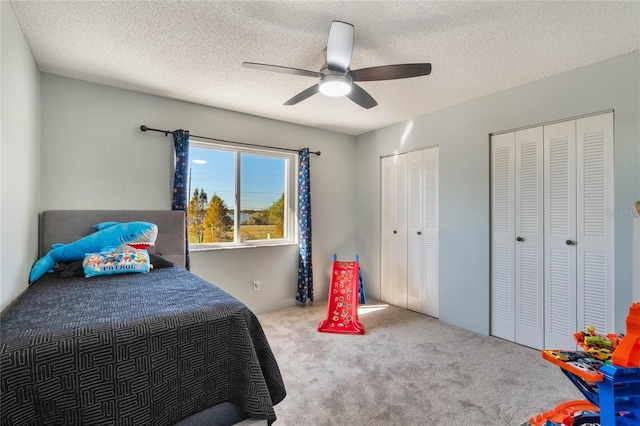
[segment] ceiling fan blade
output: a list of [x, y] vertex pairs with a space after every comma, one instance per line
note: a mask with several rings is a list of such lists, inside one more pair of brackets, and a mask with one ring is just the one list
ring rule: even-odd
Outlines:
[[381, 66], [360, 69], [351, 71], [351, 76], [353, 81], [374, 81], [398, 79], [415, 77], [427, 75], [431, 73], [431, 63], [416, 63], [414, 64], [401, 64]]
[[243, 66], [247, 68], [257, 69], [258, 70], [275, 72], [287, 74], [297, 75], [311, 77], [321, 77], [322, 73], [300, 69], [281, 66], [264, 64], [248, 62], [243, 62]]
[[306, 89], [294, 96], [286, 102], [285, 101], [284, 105], [294, 105], [302, 101], [319, 92], [319, 84], [316, 84]]
[[350, 92], [346, 96], [354, 102], [366, 109], [369, 109], [378, 105], [371, 95], [362, 88], [356, 84], [352, 83]]
[[349, 65], [353, 49], [354, 31], [353, 25], [338, 21], [333, 21], [330, 30], [327, 45], [326, 55], [327, 59], [327, 65], [330, 70], [345, 72]]

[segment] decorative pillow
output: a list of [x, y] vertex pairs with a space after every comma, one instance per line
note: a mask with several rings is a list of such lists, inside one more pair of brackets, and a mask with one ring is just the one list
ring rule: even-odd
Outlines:
[[148, 252], [145, 250], [133, 250], [115, 251], [108, 251], [96, 253], [87, 253], [83, 261], [84, 276], [88, 277], [101, 275], [108, 275], [128, 273], [145, 273], [150, 271], [150, 261]]
[[153, 253], [149, 253], [149, 256], [152, 267], [152, 269], [157, 269], [173, 267], [174, 266], [173, 262], [170, 261], [162, 257], [161, 255]]
[[[85, 277], [83, 261], [81, 260], [59, 264], [54, 271], [58, 273], [60, 278]], [[151, 265], [151, 269], [156, 269], [169, 268], [174, 266], [174, 263], [155, 253], [149, 253], [149, 257]]]

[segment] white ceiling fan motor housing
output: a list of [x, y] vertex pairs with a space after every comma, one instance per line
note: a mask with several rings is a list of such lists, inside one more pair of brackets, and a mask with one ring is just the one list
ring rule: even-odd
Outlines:
[[336, 97], [343, 96], [349, 93], [351, 90], [352, 79], [347, 74], [338, 72], [334, 73], [330, 71], [321, 77], [320, 76], [319, 88], [320, 92], [327, 96]]

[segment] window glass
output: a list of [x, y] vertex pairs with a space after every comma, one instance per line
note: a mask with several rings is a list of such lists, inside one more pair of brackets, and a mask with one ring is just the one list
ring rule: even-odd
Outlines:
[[252, 150], [222, 145], [190, 141], [190, 157], [188, 186], [189, 202], [187, 214], [190, 244], [194, 247], [249, 245], [294, 242], [295, 231], [292, 227], [295, 215], [295, 183], [291, 177], [296, 157], [291, 154], [274, 151]]
[[285, 194], [285, 181], [286, 163], [285, 159], [260, 155], [246, 154], [241, 154], [240, 202], [242, 207], [240, 221], [240, 233], [242, 241], [271, 239], [284, 237], [284, 230], [285, 208], [284, 202]]

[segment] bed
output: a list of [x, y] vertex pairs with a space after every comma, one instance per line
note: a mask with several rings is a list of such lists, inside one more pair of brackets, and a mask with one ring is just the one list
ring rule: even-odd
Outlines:
[[0, 336], [1, 402], [1, 425], [176, 425], [180, 426], [246, 424], [271, 424], [276, 418], [274, 407], [286, 394], [279, 368], [259, 321], [245, 305], [217, 287], [184, 270], [184, 213], [176, 211], [44, 211], [40, 221], [40, 254], [44, 255], [54, 242], [69, 243], [90, 233], [94, 224], [107, 221], [127, 222], [140, 220], [155, 223], [158, 227], [154, 257], [174, 262], [173, 266], [154, 268], [148, 273], [115, 275], [86, 278], [82, 276], [61, 277], [56, 271], [39, 278], [10, 306], [2, 312]]

